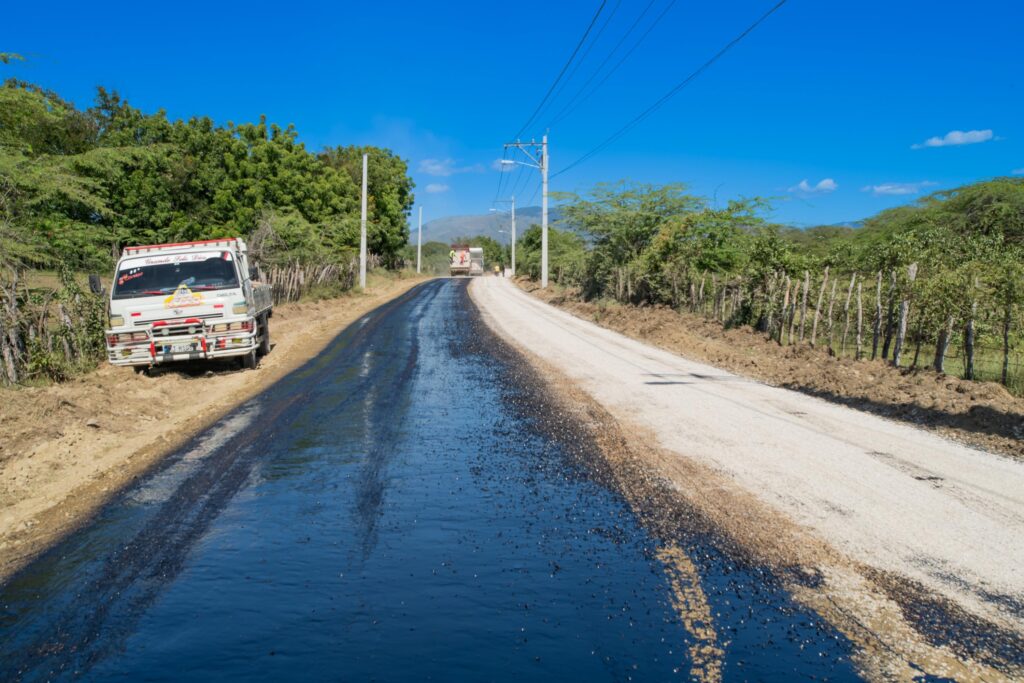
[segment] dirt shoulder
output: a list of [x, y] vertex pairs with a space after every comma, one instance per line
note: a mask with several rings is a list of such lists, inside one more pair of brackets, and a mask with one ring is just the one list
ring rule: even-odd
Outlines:
[[[687, 543], [691, 537], [710, 542], [728, 558], [777, 581], [796, 601], [819, 614], [853, 644], [856, 665], [869, 680], [912, 680], [930, 675], [957, 680], [1020, 680], [1024, 673], [1020, 576], [1023, 462], [971, 449], [918, 429], [754, 381], [623, 336], [543, 304], [497, 278], [476, 280], [471, 291], [487, 325], [522, 353], [547, 383], [548, 390], [560, 405], [547, 409], [556, 416], [572, 415], [594, 430], [598, 459], [610, 469], [616, 487], [658, 537], [680, 551], [659, 556], [671, 577], [693, 586], [686, 555], [702, 550]], [[714, 629], [698, 600], [679, 594], [673, 579], [674, 602], [684, 618]], [[707, 636], [709, 652], [728, 640]]]
[[89, 518], [109, 498], [195, 434], [320, 352], [339, 332], [358, 317], [407, 291], [426, 278], [371, 277], [366, 291], [335, 299], [278, 306], [271, 321], [273, 350], [254, 372], [218, 367], [210, 372], [166, 370], [153, 377], [139, 376], [130, 369], [103, 365], [96, 371], [66, 383], [42, 387], [0, 388], [0, 581], [7, 577], [38, 553]]
[[1024, 460], [1024, 398], [1015, 397], [999, 384], [967, 381], [926, 370], [905, 373], [879, 361], [839, 359], [806, 344], [782, 347], [749, 328], [726, 329], [716, 322], [663, 307], [638, 307], [606, 302], [581, 302], [574, 291], [552, 286], [544, 291], [531, 281], [518, 280], [519, 286], [538, 298], [586, 320], [665, 350], [779, 387], [791, 389], [846, 406], [929, 429], [966, 444]]

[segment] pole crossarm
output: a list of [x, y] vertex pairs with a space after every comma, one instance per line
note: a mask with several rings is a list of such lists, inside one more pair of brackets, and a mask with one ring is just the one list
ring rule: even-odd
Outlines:
[[[502, 163], [519, 164], [539, 169], [542, 177], [542, 237], [541, 260], [541, 288], [547, 288], [548, 284], [548, 186], [550, 162], [548, 148], [548, 137], [545, 133], [540, 142], [532, 138], [528, 143], [520, 140], [504, 144], [504, 149], [514, 148], [519, 150], [535, 164], [529, 164], [515, 160], [502, 160]], [[513, 257], [513, 272], [514, 270], [514, 255]], [[514, 216], [514, 203], [513, 205], [513, 218]]]
[[[508, 160], [513, 163], [540, 168], [542, 163], [538, 157], [543, 157], [543, 144], [532, 140], [528, 142], [518, 141], [504, 144], [504, 149], [513, 148], [517, 148], [533, 161], [533, 165], [513, 160]], [[530, 153], [531, 148], [534, 153]]]

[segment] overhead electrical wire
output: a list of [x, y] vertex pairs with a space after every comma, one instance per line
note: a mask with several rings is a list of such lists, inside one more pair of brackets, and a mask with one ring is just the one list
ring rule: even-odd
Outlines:
[[[496, 205], [499, 200], [501, 193], [501, 189], [507, 172], [503, 163], [499, 162], [497, 170], [499, 171], [496, 193], [492, 205]], [[502, 162], [507, 159], [508, 151], [506, 147], [503, 151]]]
[[[616, 0], [615, 4], [607, 15], [604, 21], [586, 48], [577, 60], [549, 101], [547, 107], [552, 107], [572, 81], [580, 67], [586, 62], [587, 58], [594, 47], [600, 40], [605, 31], [612, 22], [621, 5], [621, 0]], [[539, 112], [537, 116], [541, 116], [543, 112]]]
[[520, 164], [518, 167], [518, 171], [509, 193], [513, 197], [519, 193], [520, 187], [524, 184], [524, 180], [527, 176], [526, 169], [528, 168], [524, 165]]
[[579, 52], [593, 28], [607, 3], [607, 0], [602, 1], [583, 35], [570, 56], [549, 88], [547, 92], [542, 100], [528, 120], [523, 125], [514, 137], [518, 139], [534, 120], [547, 102]]
[[597, 76], [619, 48], [640, 22], [657, 0], [652, 0], [630, 27], [616, 46], [608, 55], [598, 68], [571, 99], [564, 105], [550, 122], [547, 127], [551, 127], [563, 120], [591, 97], [622, 65], [644, 41], [674, 5], [677, 0], [671, 0], [647, 29], [622, 57], [589, 92], [584, 95], [584, 91]]
[[651, 105], [610, 136], [586, 153], [551, 176], [552, 179], [581, 164], [619, 139], [642, 122], [705, 71], [785, 4], [788, 0], [781, 0], [742, 32], [728, 43], [713, 56]]

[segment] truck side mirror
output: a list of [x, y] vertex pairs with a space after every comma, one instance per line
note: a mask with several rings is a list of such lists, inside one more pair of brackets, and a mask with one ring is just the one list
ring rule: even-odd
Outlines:
[[249, 278], [252, 282], [258, 280], [258, 269], [254, 266], [250, 266], [249, 271]]

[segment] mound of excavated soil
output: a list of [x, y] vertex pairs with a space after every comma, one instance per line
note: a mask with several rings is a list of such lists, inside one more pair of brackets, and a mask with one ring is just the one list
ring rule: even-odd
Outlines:
[[970, 445], [1024, 459], [1024, 399], [1013, 396], [997, 383], [968, 381], [922, 369], [913, 372], [897, 369], [880, 361], [839, 359], [809, 345], [781, 346], [748, 327], [728, 329], [716, 322], [665, 307], [638, 307], [605, 302], [583, 302], [574, 291], [553, 287], [543, 291], [530, 281], [519, 281], [520, 286], [542, 300], [602, 326], [687, 357], [774, 385], [788, 388], [879, 415], [925, 427]]

